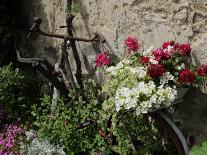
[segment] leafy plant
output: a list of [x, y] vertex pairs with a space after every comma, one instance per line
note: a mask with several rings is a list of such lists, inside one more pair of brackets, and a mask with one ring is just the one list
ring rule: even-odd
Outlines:
[[72, 14], [75, 15], [80, 12], [80, 7], [78, 3], [74, 2], [72, 6]]
[[5, 114], [7, 118], [7, 120], [12, 120], [12, 119], [16, 120], [16, 118], [21, 118], [24, 120], [28, 120], [31, 116], [30, 114], [31, 106], [34, 102], [38, 102], [38, 94], [37, 90], [38, 90], [37, 80], [33, 78], [31, 73], [31, 76], [26, 75], [26, 73], [17, 68], [15, 69], [12, 65], [12, 64], [7, 65], [9, 66], [1, 67], [0, 70], [0, 101], [1, 107], [2, 107], [6, 110]]
[[189, 155], [206, 155], [207, 153], [207, 142], [206, 141], [202, 143], [194, 146], [192, 148], [190, 151]]
[[142, 154], [150, 153], [156, 150], [166, 150], [166, 148], [162, 146], [161, 142], [162, 138], [158, 129], [154, 125], [153, 123], [147, 123], [144, 115], [138, 117], [130, 113], [118, 117], [117, 113], [111, 113], [110, 108], [110, 103], [105, 101], [105, 95], [102, 94], [101, 87], [91, 80], [87, 81], [84, 81], [85, 89], [81, 91], [81, 96], [78, 98], [71, 92], [68, 98], [64, 97], [59, 99], [55, 109], [55, 113], [51, 113], [51, 98], [47, 96], [43, 98], [41, 105], [42, 106], [34, 105], [32, 114], [37, 118], [34, 124], [37, 131], [38, 138], [43, 141], [48, 140], [52, 144], [58, 146], [63, 147], [67, 154], [88, 154], [93, 153], [95, 154], [100, 152], [107, 154], [114, 152], [121, 154], [131, 154], [129, 153]]

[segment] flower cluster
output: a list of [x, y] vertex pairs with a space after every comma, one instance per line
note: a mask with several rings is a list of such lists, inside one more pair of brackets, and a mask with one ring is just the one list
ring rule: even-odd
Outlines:
[[[151, 48], [146, 50], [142, 50], [138, 51], [140, 46], [138, 42], [135, 38], [128, 37], [124, 43], [128, 50], [128, 55], [125, 57], [115, 65], [106, 68], [106, 74], [109, 79], [106, 83], [103, 90], [109, 95], [109, 100], [114, 102], [114, 110], [117, 112], [125, 110], [127, 111], [131, 109], [135, 111], [137, 115], [142, 113], [146, 113], [153, 110], [164, 106], [165, 107], [170, 106], [179, 94], [178, 88], [181, 88], [185, 85], [193, 85], [197, 83], [201, 79], [205, 79], [207, 74], [207, 65], [203, 65], [197, 68], [189, 64], [188, 61], [191, 51], [190, 44], [186, 43], [182, 44], [176, 43], [173, 41], [164, 42], [162, 46], [154, 50]], [[105, 56], [108, 62], [110, 61], [108, 56]], [[101, 63], [106, 65], [108, 63]], [[130, 53], [131, 50], [134, 53]], [[96, 66], [102, 66], [101, 64]]]
[[109, 55], [108, 57], [105, 51], [102, 51], [96, 58], [96, 67], [99, 67], [110, 64]]
[[5, 154], [11, 155], [15, 155], [15, 152], [12, 151], [15, 150], [16, 145], [18, 145], [22, 142], [23, 144], [23, 139], [24, 131], [19, 125], [15, 124], [7, 124], [5, 125], [4, 125], [3, 129], [3, 133], [0, 134], [0, 147], [1, 151], [0, 154], [3, 155], [7, 155]]
[[128, 48], [129, 53], [131, 51], [135, 52], [139, 49], [139, 45], [137, 40], [135, 38], [129, 37], [125, 40], [125, 44]]
[[142, 82], [138, 82], [133, 88], [123, 87], [117, 89], [115, 97], [115, 101], [116, 111], [118, 111], [123, 108], [128, 110], [133, 108], [136, 109], [136, 114], [138, 115], [141, 113], [146, 113], [153, 109], [154, 107], [159, 108], [164, 105], [165, 106], [169, 106], [173, 100], [175, 100], [176, 94], [177, 96], [177, 92], [176, 90], [171, 88], [172, 87], [165, 87], [162, 85], [158, 87], [157, 88], [153, 81], [148, 81], [150, 82], [146, 83], [143, 81]]

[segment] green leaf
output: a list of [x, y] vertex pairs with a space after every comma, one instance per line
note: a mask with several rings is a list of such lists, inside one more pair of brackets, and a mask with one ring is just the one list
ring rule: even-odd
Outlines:
[[193, 146], [193, 147], [190, 152], [189, 155], [207, 155], [207, 142], [202, 142], [204, 143], [200, 144]]

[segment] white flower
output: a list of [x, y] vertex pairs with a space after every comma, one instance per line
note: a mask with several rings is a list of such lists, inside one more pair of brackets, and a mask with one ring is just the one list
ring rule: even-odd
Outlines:
[[161, 84], [165, 84], [169, 82], [167, 81], [174, 80], [174, 76], [171, 74], [169, 73], [171, 72], [165, 72], [160, 78], [160, 82]]
[[141, 112], [140, 108], [136, 108], [135, 114], [137, 115], [137, 116], [141, 114]]
[[120, 69], [124, 67], [122, 60], [121, 62], [119, 62], [116, 66], [117, 69]]
[[148, 108], [152, 107], [152, 103], [151, 102], [147, 100], [148, 101], [145, 101], [141, 102], [140, 106], [144, 108]]
[[106, 72], [113, 74], [111, 75], [116, 75], [117, 73], [117, 68], [113, 66], [106, 68]]
[[129, 110], [129, 109], [137, 107], [136, 106], [137, 102], [135, 98], [131, 98], [131, 99], [126, 100], [125, 108]]
[[128, 64], [126, 65], [130, 64], [130, 60], [126, 59], [124, 59], [122, 60], [123, 64]]
[[150, 102], [152, 103], [156, 103], [157, 101], [157, 96], [158, 95], [154, 94], [150, 97]]
[[[170, 106], [173, 101], [175, 100], [177, 93], [176, 89], [174, 89], [170, 87], [163, 84], [161, 84], [158, 88], [155, 84], [154, 81], [144, 82], [146, 81], [139, 81], [141, 82], [137, 82], [136, 86], [132, 87], [133, 88], [125, 87], [118, 88], [115, 94], [115, 100], [114, 98], [116, 110], [117, 112], [122, 109], [128, 110], [130, 109], [134, 109], [136, 110], [135, 114], [138, 115], [142, 113], [146, 113], [150, 111], [150, 109], [155, 108], [159, 108], [161, 105]], [[170, 75], [172, 74], [166, 73], [165, 78], [170, 80], [174, 79], [174, 77]], [[136, 72], [137, 70], [133, 67], [131, 70]], [[144, 99], [139, 97], [143, 95], [145, 95]]]
[[152, 64], [158, 64], [158, 61], [153, 59], [154, 58], [150, 58], [149, 62]]

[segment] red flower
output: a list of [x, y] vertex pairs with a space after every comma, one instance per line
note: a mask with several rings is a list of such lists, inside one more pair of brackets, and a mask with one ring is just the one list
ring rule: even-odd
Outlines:
[[96, 61], [96, 67], [99, 67], [110, 64], [110, 62], [109, 58], [104, 50], [103, 52], [101, 52], [98, 56], [97, 54]]
[[159, 64], [150, 64], [150, 66], [148, 68], [148, 74], [153, 78], [159, 77], [162, 76], [165, 71], [165, 69], [163, 65]]
[[207, 74], [207, 65], [202, 65], [201, 67], [197, 68], [197, 75], [204, 76]]
[[141, 56], [139, 59], [139, 63], [144, 64], [148, 64], [150, 59], [151, 58], [147, 57]]
[[139, 45], [137, 40], [135, 38], [129, 37], [125, 40], [125, 45], [127, 46], [129, 51], [131, 51], [135, 52], [139, 49]]
[[173, 41], [167, 41], [169, 42], [164, 42], [162, 46], [163, 49], [167, 49], [169, 45], [170, 46], [174, 46], [175, 42]]
[[189, 81], [189, 83], [193, 82], [196, 78], [193, 72], [192, 73], [189, 69], [185, 69], [179, 72], [179, 74], [178, 81], [182, 83], [188, 83]]
[[169, 59], [171, 57], [171, 53], [167, 50], [159, 49], [155, 49], [157, 50], [153, 51], [154, 57], [155, 55], [155, 60], [159, 61], [158, 62], [163, 59]]
[[190, 55], [191, 51], [191, 49], [190, 44], [186, 43], [187, 44], [181, 44], [179, 48], [179, 54], [183, 55], [181, 56], [186, 56]]

